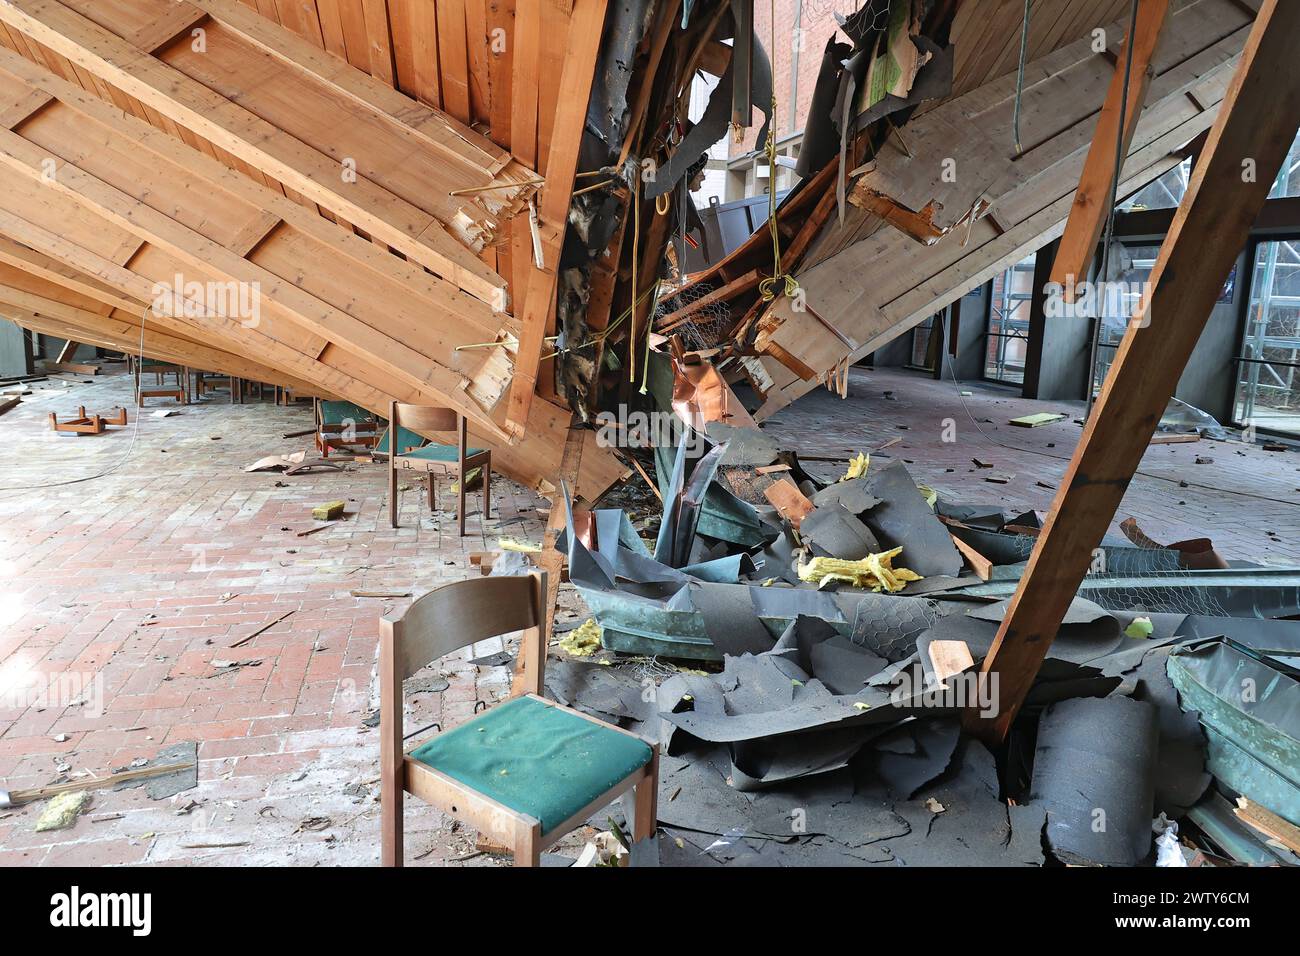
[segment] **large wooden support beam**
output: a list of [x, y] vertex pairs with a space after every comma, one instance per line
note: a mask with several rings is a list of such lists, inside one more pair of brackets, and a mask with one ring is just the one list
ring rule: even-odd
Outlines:
[[1126, 38], [1103, 106], [1052, 270], [1051, 280], [1065, 288], [1067, 301], [1074, 302], [1073, 288], [1084, 280], [1109, 213], [1116, 183], [1117, 140], [1119, 156], [1127, 156], [1144, 107], [1153, 72], [1152, 62], [1170, 12], [1172, 0], [1137, 0], [1136, 22], [1133, 36]]
[[[526, 263], [515, 262], [517, 288], [525, 290], [522, 304], [515, 303], [521, 331], [507, 414], [507, 428], [518, 432], [527, 421], [537, 381], [548, 324], [555, 307], [559, 262], [590, 94], [600, 48], [608, 0], [574, 0], [568, 47], [560, 83], [559, 104], [552, 129], [551, 143], [546, 166], [546, 184], [542, 190], [539, 209], [542, 231], [543, 268], [539, 268], [530, 256]], [[520, 90], [518, 75], [523, 61], [516, 56], [516, 91]]]
[[33, 295], [0, 283], [0, 315], [27, 329], [129, 354], [143, 353], [145, 357], [260, 382], [302, 389], [309, 394], [320, 390], [316, 386], [240, 356], [155, 328], [146, 322], [142, 330], [139, 316], [104, 315]]
[[967, 728], [988, 740], [1003, 739], [1036, 677], [1041, 663], [1117, 509], [1220, 292], [1300, 126], [1300, 71], [1294, 63], [1294, 38], [1300, 34], [1300, 4], [1290, 0], [1264, 0], [1238, 68], [1150, 278], [1150, 285], [1120, 346], [1115, 361], [982, 670], [982, 679], [991, 683], [999, 713], [988, 719], [967, 710]]

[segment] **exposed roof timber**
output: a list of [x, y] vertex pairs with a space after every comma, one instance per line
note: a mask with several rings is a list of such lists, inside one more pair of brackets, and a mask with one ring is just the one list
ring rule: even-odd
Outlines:
[[538, 203], [542, 230], [543, 269], [531, 260], [521, 271], [519, 262], [515, 264], [515, 274], [525, 276], [526, 294], [521, 311], [519, 344], [506, 425], [516, 431], [526, 424], [536, 385], [546, 333], [556, 307], [557, 274], [589, 99], [600, 49], [608, 0], [574, 0], [568, 48], [560, 81], [559, 108], [554, 119], [546, 170], [547, 180]]
[[[805, 291], [809, 315], [795, 317], [789, 299], [780, 299], [760, 322], [759, 349], [813, 375], [770, 391], [761, 418], [816, 386], [820, 377], [844, 362], [858, 360], [1060, 234], [1065, 223], [1114, 65], [1084, 38], [1035, 62], [1025, 94], [1025, 153], [1015, 157], [1009, 118], [1015, 95], [1015, 76], [1000, 79], [912, 120], [907, 127], [914, 158], [882, 149], [875, 172], [863, 178], [898, 203], [915, 210], [934, 197], [944, 203], [944, 215], [962, 223], [928, 247], [877, 220], [864, 236], [796, 273]], [[1232, 0], [1193, 0], [1172, 15], [1156, 61], [1156, 75], [1124, 170], [1122, 193], [1136, 189], [1177, 163], [1172, 153], [1210, 126], [1249, 31], [1250, 17]], [[962, 221], [962, 216], [976, 201], [991, 202], [991, 215]], [[944, 182], [941, 163], [948, 156], [956, 158], [958, 174], [954, 183]], [[819, 242], [840, 243], [832, 223]], [[1120, 26], [1109, 33], [1117, 43], [1125, 30]]]
[[[291, 380], [309, 384], [303, 390], [347, 399], [382, 415], [391, 400], [429, 404], [430, 396], [382, 374], [366, 360], [330, 346], [317, 358], [267, 336], [263, 330], [236, 321], [224, 322], [215, 317], [191, 318], [179, 316], [168, 320], [174, 327], [215, 348], [241, 355], [256, 355]], [[152, 279], [134, 274], [91, 250], [0, 209], [0, 231], [12, 240], [0, 249], [30, 247], [55, 259], [61, 271], [81, 277], [69, 280], [68, 287], [80, 291], [103, 282], [125, 291], [126, 298], [147, 301], [152, 289]], [[493, 449], [495, 466], [514, 479], [548, 493], [563, 450], [570, 414], [544, 399], [534, 403], [525, 438], [515, 446], [504, 445], [472, 426], [471, 437]], [[587, 445], [584, 470], [579, 479], [577, 493], [592, 500], [626, 473], [606, 449], [598, 447], [594, 430], [583, 434]], [[174, 266], [164, 261], [160, 264], [154, 249], [143, 254], [163, 276]], [[25, 260], [34, 265], [40, 261], [27, 254]], [[105, 221], [100, 229], [112, 229]]]
[[1115, 155], [1127, 156], [1146, 100], [1154, 55], [1169, 16], [1172, 0], [1144, 0], [1137, 5], [1134, 37], [1125, 38], [1099, 118], [1066, 226], [1051, 271], [1051, 281], [1062, 285], [1067, 301], [1074, 301], [1074, 286], [1086, 278], [1109, 213], [1116, 184]]
[[[64, 327], [58, 331], [45, 327], [36, 330], [106, 347], [121, 348], [130, 353], [138, 353], [143, 339], [145, 354], [199, 368], [258, 381], [310, 390], [310, 384], [252, 359], [217, 348], [196, 337], [195, 329], [167, 317], [146, 313], [146, 304], [119, 298], [121, 305], [109, 305], [78, 290], [72, 271], [56, 267], [39, 274], [6, 262], [0, 262], [0, 313], [28, 328], [58, 322]], [[39, 265], [43, 257], [35, 252], [25, 257], [25, 265]], [[100, 341], [111, 336], [112, 342]]]
[[[401, 112], [392, 91], [321, 56], [277, 26], [240, 15], [240, 31], [209, 22], [204, 53], [179, 43], [153, 56], [56, 0], [20, 0], [0, 7], [0, 20], [165, 117], [353, 224], [487, 302], [503, 305], [505, 282], [466, 247], [481, 247], [498, 227], [497, 214], [512, 214], [529, 191], [527, 171], [518, 165], [501, 167], [499, 150], [487, 168], [455, 161], [468, 143], [487, 157], [489, 144], [471, 131], [455, 131], [449, 119], [410, 101]], [[486, 191], [473, 198], [451, 196], [453, 189], [504, 185], [510, 188]], [[116, 0], [146, 11], [161, 0]], [[279, 103], [276, 120], [292, 129], [281, 129], [252, 110], [271, 115]], [[234, 21], [239, 11], [213, 3]]]
[[[178, 270], [257, 286], [266, 303], [265, 323], [289, 322], [314, 339], [318, 354], [330, 342], [342, 343], [373, 356], [379, 366], [421, 388], [432, 388], [443, 402], [459, 408], [489, 430], [496, 430], [487, 410], [474, 402], [466, 390], [487, 357], [481, 352], [457, 353], [454, 346], [490, 340], [499, 333], [502, 314], [186, 146], [181, 141], [129, 116], [8, 51], [0, 49], [0, 95], [23, 85], [50, 93], [59, 101], [18, 133], [0, 129], [0, 162], [30, 178], [35, 188], [59, 191], [86, 209], [177, 258]], [[432, 310], [457, 315], [459, 322], [429, 323], [419, 319]], [[54, 176], [48, 177], [45, 163], [52, 157], [60, 163]]]
[[[1138, 320], [1129, 325], [1041, 533], [981, 671], [982, 679], [997, 675], [997, 715], [991, 719], [966, 711], [966, 726], [990, 740], [1003, 740], [1037, 675], [1043, 659], [1140, 462], [1154, 430], [1199, 339], [1222, 288], [1294, 140], [1300, 120], [1300, 72], [1294, 68], [1294, 38], [1300, 31], [1300, 5], [1290, 0], [1265, 0], [1217, 119], [1154, 267]], [[1242, 176], [1243, 163], [1254, 163], [1258, 175]]]
[[154, 328], [146, 327], [142, 335], [138, 319], [134, 324], [122, 317], [102, 315], [52, 303], [33, 307], [27, 303], [45, 301], [0, 284], [0, 315], [26, 329], [89, 345], [117, 350], [134, 355], [143, 353], [145, 357], [240, 378], [302, 390], [308, 394], [318, 390], [315, 386], [240, 356]]

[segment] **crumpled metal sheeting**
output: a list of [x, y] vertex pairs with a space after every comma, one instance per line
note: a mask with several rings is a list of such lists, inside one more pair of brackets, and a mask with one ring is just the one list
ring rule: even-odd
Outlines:
[[[1144, 613], [1163, 613], [1220, 617], [1261, 618], [1284, 618], [1300, 615], [1300, 567], [1251, 567], [1222, 570], [1184, 570], [1143, 574], [1089, 574], [1083, 582], [1077, 594], [1115, 612], [1142, 608]], [[1003, 599], [1014, 594], [1018, 583], [1015, 579], [974, 583], [962, 592], [970, 598]], [[1162, 554], [1157, 552], [1134, 549], [1145, 554]]]
[[1300, 825], [1300, 682], [1267, 654], [1228, 638], [1214, 638], [1186, 644], [1173, 651], [1168, 660], [1168, 675], [1179, 692], [1181, 707], [1198, 712], [1209, 739], [1209, 771], [1221, 782], [1295, 824]]
[[[854, 642], [892, 661], [911, 654], [916, 640], [941, 614], [938, 604], [930, 599], [889, 597], [846, 590], [834, 593], [803, 589], [722, 584], [697, 586], [712, 591], [713, 608], [728, 607], [740, 614], [748, 597], [749, 612], [756, 615], [772, 636], [772, 642], [801, 613], [826, 620]], [[597, 619], [608, 629], [653, 640], [660, 654], [707, 660], [721, 660], [722, 654], [715, 645], [727, 646], [731, 635], [710, 629], [709, 620], [695, 604], [690, 589], [679, 590], [660, 610], [643, 603], [636, 607], [621, 607], [618, 596], [592, 594], [579, 588], [596, 613], [595, 600], [609, 620], [597, 613]], [[650, 653], [635, 642], [618, 646], [617, 632], [608, 647], [635, 653]]]
[[[698, 516], [696, 530], [698, 534], [745, 548], [757, 547], [780, 532], [780, 526], [764, 518], [764, 512], [743, 501], [720, 483], [715, 481], [709, 485]], [[661, 445], [655, 447], [655, 461], [662, 494], [667, 487], [677, 449]], [[774, 509], [764, 509], [774, 514]]]

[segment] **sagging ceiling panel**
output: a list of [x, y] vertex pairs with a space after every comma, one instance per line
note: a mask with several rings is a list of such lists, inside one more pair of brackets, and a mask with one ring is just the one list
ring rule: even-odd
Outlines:
[[[811, 389], [845, 363], [858, 360], [1061, 234], [1113, 69], [1113, 55], [1095, 53], [1087, 37], [1030, 63], [1021, 108], [1022, 152], [1017, 155], [1010, 131], [1016, 76], [1005, 76], [914, 118], [906, 127], [907, 150], [887, 142], [850, 190], [850, 201], [857, 206], [854, 241], [845, 244], [843, 230], [832, 220], [796, 275], [806, 297], [807, 311], [796, 311], [794, 299], [780, 298], [759, 320], [755, 348], [766, 360], [746, 363], [766, 399], [761, 418]], [[1211, 126], [1252, 23], [1250, 11], [1232, 0], [1189, 0], [1171, 16], [1157, 55], [1146, 107], [1124, 167], [1121, 192], [1133, 192], [1182, 160], [1177, 150]], [[1125, 33], [1123, 23], [1106, 30], [1113, 50]]]
[[[497, 448], [503, 471], [534, 486], [553, 476], [562, 453], [567, 418], [551, 404], [539, 404], [523, 440], [512, 446], [494, 417], [511, 380], [511, 318], [480, 299], [244, 175], [7, 50], [0, 50], [0, 102], [23, 104], [10, 129], [0, 130], [0, 161], [12, 174], [12, 185], [0, 200], [0, 233], [102, 283], [143, 309], [164, 290], [193, 282], [256, 288], [259, 307], [256, 316], [180, 315], [199, 339], [240, 354], [256, 355], [315, 392], [343, 397], [383, 414], [391, 399], [457, 407], [469, 417], [473, 434]], [[587, 471], [594, 494], [622, 471], [597, 450]], [[456, 346], [499, 341], [501, 348], [458, 350]]]

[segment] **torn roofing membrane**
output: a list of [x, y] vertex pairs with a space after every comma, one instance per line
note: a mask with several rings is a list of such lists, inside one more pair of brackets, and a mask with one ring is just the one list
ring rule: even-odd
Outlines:
[[[664, 757], [660, 817], [675, 843], [660, 858], [690, 865], [766, 865], [775, 863], [1041, 865], [1045, 847], [1056, 860], [1089, 865], [1136, 865], [1152, 858], [1154, 815], [1180, 819], [1224, 787], [1244, 790], [1285, 816], [1296, 812], [1295, 748], [1300, 708], [1280, 704], [1300, 669], [1300, 622], [1254, 617], [1255, 612], [1285, 612], [1295, 570], [1239, 566], [1208, 571], [1180, 569], [1178, 552], [1111, 544], [1123, 573], [1090, 575], [1068, 609], [1026, 702], [1015, 736], [1027, 743], [1022, 781], [1000, 780], [991, 753], [960, 732], [960, 710], [982, 705], [975, 677], [1003, 622], [1025, 552], [1018, 546], [1004, 549], [988, 583], [962, 567], [950, 535], [962, 530], [977, 542], [1032, 539], [1040, 518], [936, 497], [933, 509], [902, 463], [872, 459], [861, 477], [823, 484], [796, 467], [768, 472], [798, 485], [813, 507], [797, 530], [770, 507], [741, 499], [727, 486], [762, 488], [764, 464], [719, 466], [732, 442], [749, 438], [732, 428], [726, 442], [676, 446], [661, 485], [666, 503], [653, 551], [624, 511], [598, 508], [582, 521], [593, 533], [579, 537], [572, 502], [560, 544], [569, 554], [570, 577], [602, 629], [605, 664], [565, 662], [547, 678], [557, 698], [661, 741]], [[844, 561], [897, 541], [904, 561], [931, 572], [899, 595], [840, 585], [817, 589], [791, 572], [802, 561], [823, 551]], [[1258, 672], [1268, 711], [1243, 715], [1214, 681], [1218, 658], [1230, 653]], [[725, 492], [738, 522], [760, 532], [757, 543], [745, 544], [706, 534], [703, 518], [713, 492]], [[651, 659], [666, 676], [650, 695], [622, 654]], [[790, 793], [821, 809], [806, 830], [790, 830]]]

